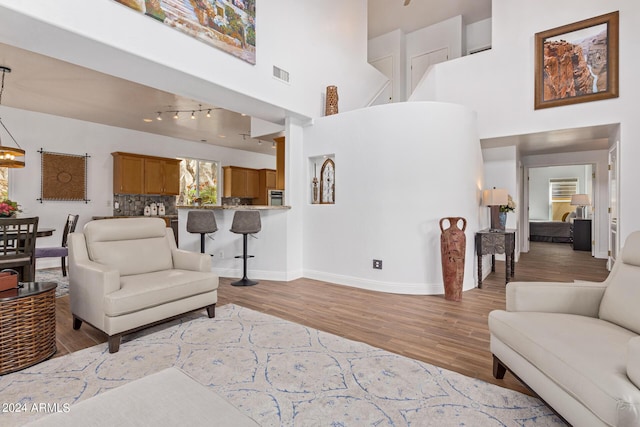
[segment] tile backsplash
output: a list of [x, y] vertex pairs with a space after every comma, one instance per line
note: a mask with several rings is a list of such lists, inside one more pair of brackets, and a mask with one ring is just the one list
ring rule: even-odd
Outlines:
[[[113, 216], [140, 216], [144, 215], [144, 208], [151, 203], [162, 203], [165, 207], [165, 215], [177, 215], [176, 200], [176, 196], [146, 195], [132, 195], [114, 194], [113, 199], [114, 203]], [[118, 203], [119, 207], [118, 209], [114, 208], [116, 203]]]

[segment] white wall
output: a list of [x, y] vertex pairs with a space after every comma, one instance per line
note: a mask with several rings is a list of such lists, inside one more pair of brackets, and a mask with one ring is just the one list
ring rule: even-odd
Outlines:
[[[640, 169], [636, 166], [640, 158], [640, 123], [636, 116], [636, 101], [640, 95], [640, 87], [634, 74], [640, 66], [640, 58], [636, 53], [636, 42], [640, 37], [640, 2], [617, 0], [602, 2], [535, 0], [524, 1], [494, 0], [492, 5], [493, 45], [489, 51], [436, 65], [436, 73], [430, 73], [425, 85], [428, 89], [420, 99], [459, 103], [477, 111], [480, 137], [484, 138], [524, 134], [597, 125], [620, 123], [621, 186], [620, 203], [620, 233], [623, 240], [632, 231], [640, 229], [640, 200], [637, 196], [634, 183], [640, 182]], [[620, 98], [538, 110], [533, 110], [534, 86], [534, 33], [611, 12], [620, 10]]]
[[[275, 156], [267, 155], [171, 138], [49, 115], [4, 107], [0, 107], [0, 111], [3, 121], [26, 152], [26, 168], [9, 170], [9, 197], [22, 205], [22, 216], [39, 216], [39, 226], [55, 228], [57, 232], [51, 237], [37, 239], [37, 246], [59, 246], [64, 222], [69, 213], [79, 213], [78, 231], [94, 216], [113, 215], [113, 164], [111, 152], [120, 151], [167, 157], [189, 157], [219, 161], [224, 165], [232, 165], [256, 168], [275, 168]], [[52, 201], [38, 202], [41, 192], [41, 156], [37, 151], [42, 148], [46, 151], [80, 155], [89, 154], [87, 165], [87, 191], [88, 203], [73, 201]], [[59, 266], [59, 259], [42, 259], [37, 261], [37, 268]]]
[[578, 184], [577, 193], [587, 193], [587, 183], [591, 190], [590, 177], [588, 182], [584, 181], [587, 173], [586, 169], [592, 170], [590, 165], [575, 165], [573, 166], [539, 167], [529, 169], [529, 216], [531, 220], [551, 220], [551, 216], [549, 198], [549, 183], [550, 179], [565, 178], [578, 178]]
[[[518, 161], [518, 154], [515, 146], [498, 148], [482, 149], [485, 185], [484, 189], [499, 188], [506, 189], [516, 204], [516, 211], [507, 215], [507, 221], [506, 228], [520, 230], [520, 214], [523, 205], [519, 202], [520, 198], [520, 191], [517, 183]], [[515, 258], [518, 261], [520, 252], [520, 236], [517, 232]], [[482, 209], [486, 215], [489, 215], [489, 207], [483, 207]], [[496, 255], [496, 259], [504, 259], [504, 255]], [[489, 271], [489, 270], [483, 267], [483, 271]]]
[[411, 96], [411, 64], [412, 58], [444, 48], [448, 48], [448, 58], [451, 60], [462, 56], [462, 44], [463, 39], [462, 28], [462, 17], [460, 15], [439, 23], [406, 34], [406, 63], [405, 70], [406, 92], [406, 100]]
[[[311, 126], [304, 128], [304, 144], [302, 156], [295, 163], [309, 165], [308, 158], [329, 154], [335, 154], [336, 200], [335, 205], [315, 205], [310, 203], [312, 169], [302, 174], [304, 219], [303, 230], [304, 275], [311, 278], [389, 292], [421, 294], [443, 293], [441, 266], [439, 219], [450, 216], [463, 216], [468, 220], [464, 289], [474, 288], [476, 278], [473, 239], [475, 231], [487, 225], [479, 215], [480, 193], [482, 186], [482, 161], [474, 114], [465, 108], [450, 104], [428, 103], [393, 103], [321, 118]], [[372, 269], [372, 259], [382, 259], [383, 270]]]
[[493, 19], [489, 18], [467, 25], [466, 28], [466, 54], [467, 55], [474, 51], [481, 49], [486, 49], [491, 47], [492, 43], [491, 28]]
[[[270, 121], [284, 121], [285, 112], [307, 118], [321, 116], [324, 111], [323, 95], [327, 85], [337, 85], [340, 93], [340, 111], [346, 111], [366, 105], [387, 79], [366, 62], [367, 36], [366, 0], [309, 2], [290, 0], [276, 0], [257, 5], [256, 20], [257, 48], [255, 65], [250, 64], [110, 0], [59, 0], [55, 2], [18, 2], [10, 0], [0, 0], [0, 42], [30, 50], [150, 86]], [[273, 64], [290, 72], [291, 84], [284, 84], [272, 77]]]

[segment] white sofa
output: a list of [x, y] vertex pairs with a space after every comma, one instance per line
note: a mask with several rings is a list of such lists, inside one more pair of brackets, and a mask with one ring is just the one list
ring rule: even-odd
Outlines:
[[506, 311], [496, 310], [489, 314], [490, 344], [494, 359], [494, 376], [499, 379], [504, 378], [506, 368], [527, 385], [562, 417], [575, 427], [594, 426], [640, 426], [640, 232], [634, 232], [627, 238], [622, 253], [606, 281], [599, 283], [585, 282], [569, 283], [513, 282], [506, 286]]
[[214, 317], [217, 298], [218, 278], [211, 270], [211, 260], [209, 255], [185, 251], [177, 249], [172, 230], [166, 227], [165, 220], [158, 218], [100, 219], [87, 223], [82, 231], [70, 234], [68, 243], [69, 251], [70, 286], [69, 290], [74, 329], [79, 329], [83, 321], [107, 334], [110, 354], [118, 351], [122, 335], [185, 313], [206, 308], [210, 318]]

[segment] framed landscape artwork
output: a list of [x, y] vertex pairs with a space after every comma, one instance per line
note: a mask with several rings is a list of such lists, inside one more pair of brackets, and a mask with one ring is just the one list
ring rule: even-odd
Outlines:
[[535, 85], [534, 108], [539, 109], [618, 97], [618, 46], [619, 12], [610, 13], [535, 34]]
[[255, 0], [114, 0], [120, 3], [176, 29], [252, 64], [256, 62]]

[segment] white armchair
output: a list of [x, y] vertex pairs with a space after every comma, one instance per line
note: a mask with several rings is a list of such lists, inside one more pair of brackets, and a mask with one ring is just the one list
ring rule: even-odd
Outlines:
[[567, 283], [513, 282], [507, 285], [505, 310], [493, 310], [489, 316], [490, 342], [494, 360], [494, 378], [502, 379], [508, 369], [532, 389], [572, 426], [640, 426], [640, 302], [640, 232], [634, 232], [627, 238], [621, 255], [607, 279], [601, 283], [582, 282]]
[[73, 328], [77, 330], [85, 322], [107, 334], [110, 353], [118, 352], [122, 335], [186, 313], [206, 308], [210, 318], [214, 318], [217, 299], [218, 278], [211, 270], [211, 256], [177, 249], [172, 230], [166, 227], [164, 220], [157, 218], [101, 219], [87, 223], [82, 231], [70, 234], [69, 239], [70, 299], [73, 318]]

